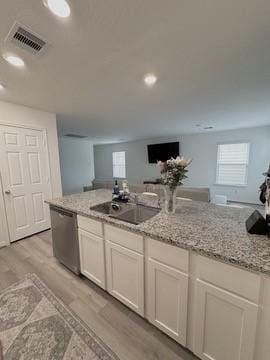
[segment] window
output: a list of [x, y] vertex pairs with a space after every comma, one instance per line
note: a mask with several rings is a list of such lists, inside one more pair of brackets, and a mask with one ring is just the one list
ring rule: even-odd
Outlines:
[[112, 153], [113, 163], [113, 177], [116, 178], [125, 178], [126, 176], [126, 168], [125, 155], [125, 151], [120, 151], [122, 152], [114, 152]]
[[247, 185], [247, 178], [249, 158], [249, 153], [250, 143], [236, 143], [234, 144], [222, 144], [218, 145], [217, 163], [216, 182], [217, 184], [224, 185], [243, 186]]

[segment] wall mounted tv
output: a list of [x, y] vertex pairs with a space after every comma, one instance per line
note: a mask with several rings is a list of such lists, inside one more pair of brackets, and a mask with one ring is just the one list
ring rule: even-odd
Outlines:
[[158, 161], [165, 161], [171, 158], [175, 158], [180, 155], [179, 154], [179, 149], [180, 147], [179, 142], [172, 142], [168, 143], [154, 144], [148, 145], [148, 159], [149, 163], [155, 163]]

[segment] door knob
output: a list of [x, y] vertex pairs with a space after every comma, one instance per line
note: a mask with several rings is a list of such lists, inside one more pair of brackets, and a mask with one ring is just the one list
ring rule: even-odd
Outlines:
[[11, 193], [11, 191], [10, 190], [6, 190], [5, 193], [6, 195], [10, 195]]

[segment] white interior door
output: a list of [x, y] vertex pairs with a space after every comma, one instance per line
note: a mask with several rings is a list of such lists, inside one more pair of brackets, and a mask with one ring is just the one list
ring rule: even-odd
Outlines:
[[46, 140], [45, 135], [42, 131], [24, 128], [2, 125], [0, 128], [0, 167], [2, 178], [7, 218], [10, 236], [10, 241], [14, 241], [44, 230], [50, 227], [49, 207], [43, 201], [51, 196], [51, 190]]
[[8, 227], [6, 219], [6, 215], [3, 190], [1, 175], [0, 173], [0, 247], [8, 245], [9, 241]]

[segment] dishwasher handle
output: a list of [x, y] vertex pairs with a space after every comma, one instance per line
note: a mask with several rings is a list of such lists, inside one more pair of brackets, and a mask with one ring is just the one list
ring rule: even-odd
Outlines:
[[50, 210], [54, 211], [55, 212], [61, 216], [62, 217], [67, 216], [72, 218], [75, 214], [71, 212], [58, 208], [59, 207], [50, 206]]

